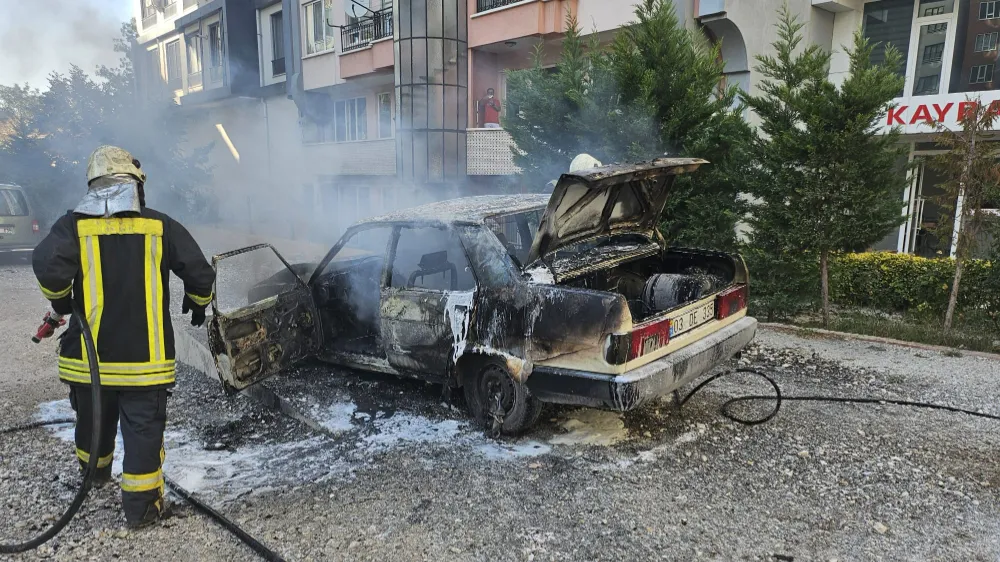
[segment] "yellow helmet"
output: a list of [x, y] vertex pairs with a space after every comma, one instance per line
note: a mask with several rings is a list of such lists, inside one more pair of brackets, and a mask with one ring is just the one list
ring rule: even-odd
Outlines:
[[590, 155], [583, 153], [585, 154], [580, 154], [573, 159], [570, 166], [569, 173], [585, 172], [586, 170], [599, 167], [603, 164], [602, 163]]
[[87, 165], [87, 176], [88, 184], [97, 178], [117, 174], [126, 174], [135, 177], [139, 182], [144, 183], [147, 175], [140, 169], [140, 163], [127, 151], [118, 147], [105, 145], [99, 147], [90, 155]]

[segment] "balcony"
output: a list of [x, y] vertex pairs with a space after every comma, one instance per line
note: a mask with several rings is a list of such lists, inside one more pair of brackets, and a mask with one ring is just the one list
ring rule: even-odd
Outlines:
[[142, 29], [148, 29], [156, 25], [157, 21], [157, 13], [154, 11], [150, 11], [152, 12], [142, 15]]
[[524, 0], [477, 0], [477, 13], [496, 9], [523, 1]]
[[577, 13], [577, 0], [523, 0], [519, 1], [501, 0], [476, 0], [477, 12], [469, 18], [468, 27], [469, 48], [475, 48], [491, 45], [502, 45], [509, 41], [516, 41], [524, 38], [566, 33], [566, 13]]
[[467, 174], [471, 176], [492, 176], [517, 174], [522, 170], [514, 164], [511, 149], [515, 147], [513, 139], [508, 132], [502, 129], [467, 129]]
[[169, 18], [177, 15], [178, 9], [178, 4], [177, 0], [171, 0], [163, 6], [163, 13], [165, 18]]
[[335, 143], [305, 144], [302, 149], [311, 167], [315, 164], [317, 173], [340, 175], [394, 176], [396, 172], [396, 147], [394, 138], [363, 141]]
[[345, 53], [367, 47], [373, 42], [381, 39], [393, 37], [393, 16], [391, 7], [374, 12], [372, 18], [366, 18], [342, 28], [341, 51]]
[[280, 76], [285, 75], [286, 71], [285, 66], [285, 59], [283, 56], [282, 58], [271, 60], [272, 73], [272, 77], [276, 77]]

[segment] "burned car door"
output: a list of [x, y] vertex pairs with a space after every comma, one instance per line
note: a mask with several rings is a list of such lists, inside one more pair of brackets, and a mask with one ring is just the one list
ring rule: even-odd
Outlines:
[[454, 231], [444, 228], [418, 226], [410, 227], [398, 228], [391, 243], [389, 258], [391, 266], [388, 282], [382, 290], [380, 315], [384, 348], [390, 365], [400, 372], [423, 375], [437, 380], [447, 376], [449, 362], [459, 355], [467, 337], [476, 282], [463, 247]]
[[320, 319], [310, 290], [306, 283], [273, 247], [266, 243], [214, 256], [213, 263], [217, 276], [212, 306], [214, 316], [208, 328], [210, 349], [215, 359], [220, 378], [227, 392], [232, 393], [259, 382], [316, 353], [322, 344]]

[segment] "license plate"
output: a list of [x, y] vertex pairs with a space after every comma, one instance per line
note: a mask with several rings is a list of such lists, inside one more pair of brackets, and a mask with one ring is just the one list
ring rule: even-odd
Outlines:
[[684, 333], [711, 320], [715, 317], [715, 304], [714, 300], [693, 310], [684, 313], [670, 319], [670, 336], [673, 337]]
[[13, 226], [0, 226], [0, 234], [14, 234], [15, 230]]

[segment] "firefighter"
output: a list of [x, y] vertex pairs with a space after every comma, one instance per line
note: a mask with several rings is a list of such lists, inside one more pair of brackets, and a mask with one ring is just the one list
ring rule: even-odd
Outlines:
[[120, 421], [124, 450], [121, 498], [128, 526], [135, 528], [153, 524], [164, 514], [163, 444], [168, 391], [175, 383], [175, 349], [169, 309], [169, 274], [173, 271], [184, 283], [183, 313], [191, 312], [191, 324], [203, 326], [216, 275], [188, 230], [168, 216], [145, 206], [144, 187], [146, 176], [138, 160], [121, 148], [102, 145], [91, 154], [87, 164], [88, 191], [76, 208], [57, 220], [50, 232], [33, 253], [33, 268], [42, 291], [57, 315], [69, 315], [73, 298], [84, 312], [95, 339], [102, 388], [102, 432], [99, 451], [91, 447], [92, 424], [90, 374], [81, 330], [75, 322], [60, 336], [58, 367], [60, 379], [70, 386], [70, 401], [77, 415], [75, 436], [76, 452], [82, 470], [93, 454], [99, 455], [97, 480], [101, 485], [110, 481], [117, 429]]

